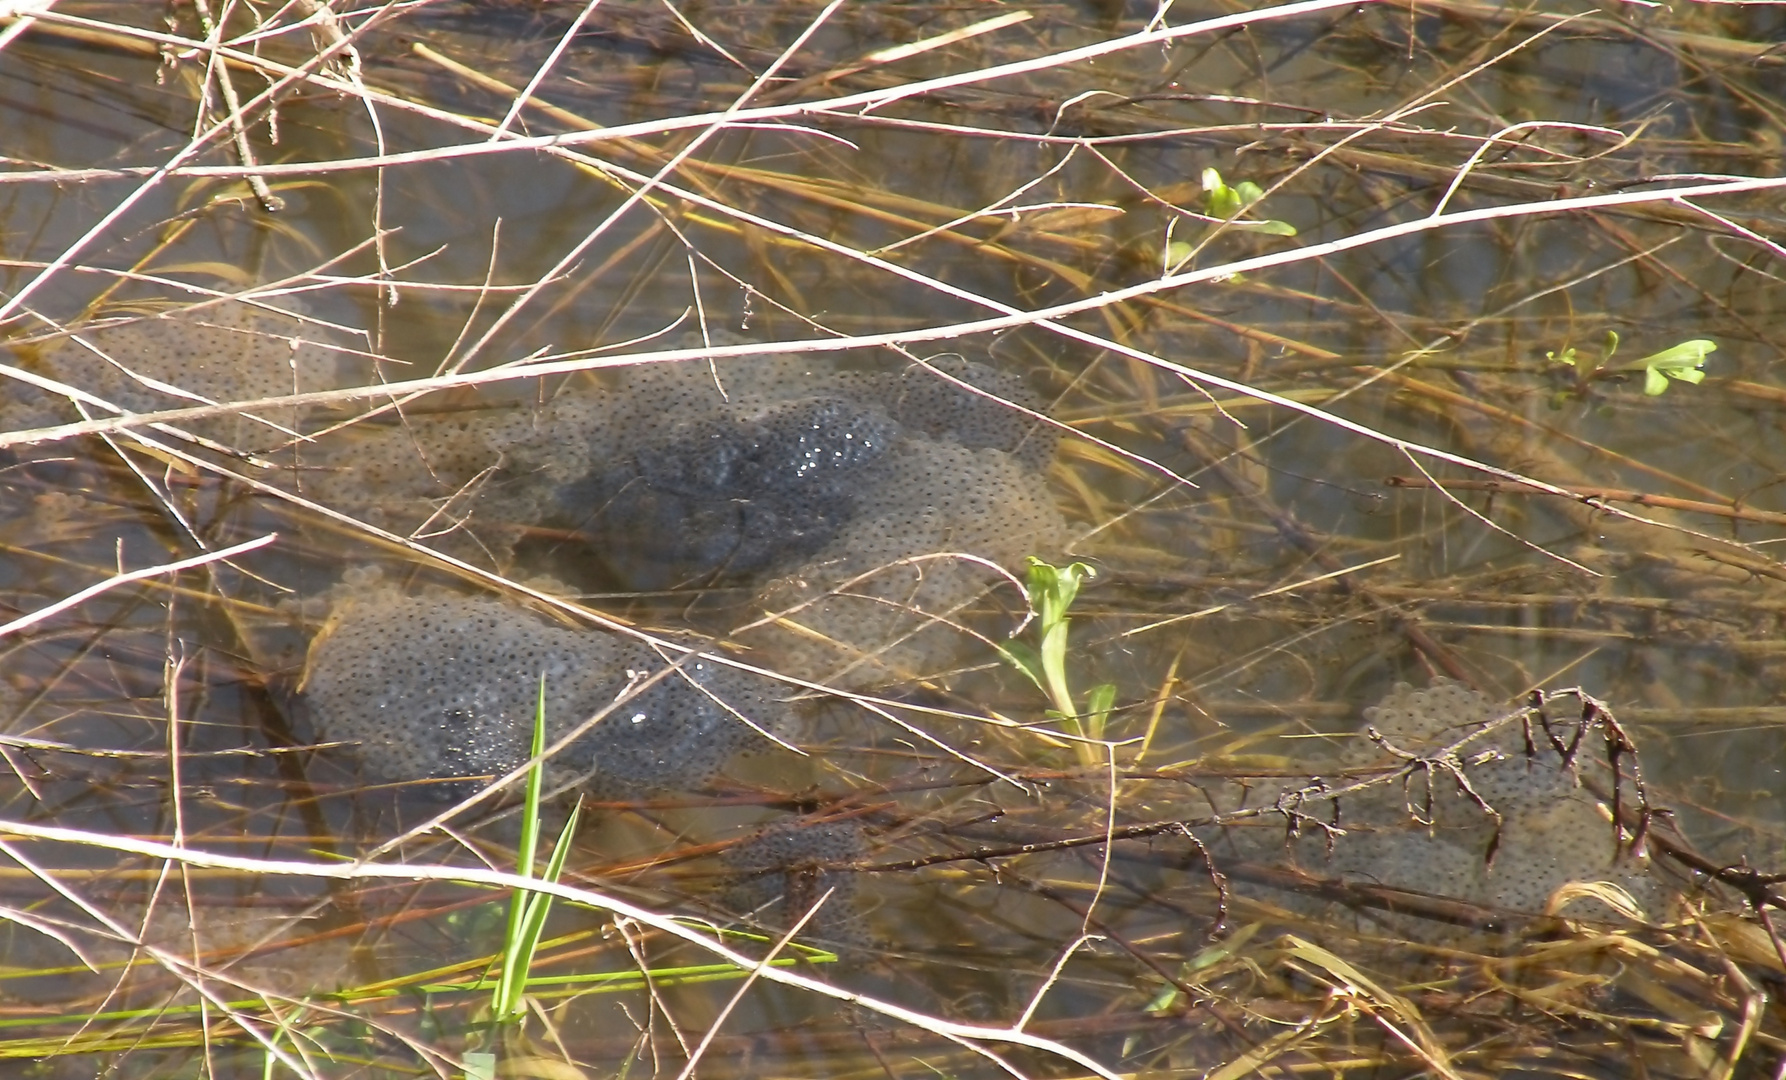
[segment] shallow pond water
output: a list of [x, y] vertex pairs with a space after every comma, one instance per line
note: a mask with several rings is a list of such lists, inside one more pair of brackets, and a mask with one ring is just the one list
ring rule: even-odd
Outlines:
[[[4, 909], [0, 1051], [46, 1075], [475, 1075], [486, 1053], [515, 1075], [746, 1075], [1002, 1075], [1076, 1075], [1241, 1076], [1261, 1067], [1377, 1075], [1629, 1075], [1771, 1075], [1781, 1062], [1786, 956], [1724, 866], [1781, 867], [1786, 501], [1778, 360], [1780, 81], [1778, 9], [1744, 6], [1550, 14], [1445, 0], [1412, 6], [1312, 4], [1244, 19], [1214, 5], [864, 6], [491, 3], [173, 7], [62, 2], [0, 50], [0, 312], [10, 348], [0, 402], [0, 618], [27, 617], [116, 575], [201, 556], [192, 568], [124, 581], [0, 637]], [[500, 950], [520, 828], [509, 794], [453, 809], [452, 796], [523, 759], [533, 670], [497, 691], [445, 686], [471, 666], [397, 637], [390, 613], [441, 610], [574, 663], [618, 657], [600, 692], [692, 648], [792, 681], [700, 698], [710, 722], [761, 721], [741, 752], [691, 751], [687, 785], [594, 783], [563, 877], [525, 1024], [489, 1025], [486, 974]], [[1025, 679], [997, 646], [1042, 647], [1046, 617], [1024, 623], [1025, 554], [1094, 568], [1071, 606], [1062, 685]], [[351, 660], [324, 713], [359, 705], [347, 741], [409, 701], [450, 699], [381, 758], [332, 742], [317, 690]], [[1053, 419], [1058, 447], [1017, 411], [1009, 447], [967, 434], [987, 392]], [[505, 751], [475, 760], [423, 741], [458, 721], [504, 725]], [[60, 429], [83, 418], [272, 397], [259, 408]], [[822, 452], [837, 477], [810, 499], [776, 466]], [[1208, 170], [1265, 193], [1227, 225]], [[705, 942], [786, 961], [748, 984]], [[1500, 716], [1502, 729], [1452, 745], [1453, 724]], [[226, 118], [230, 96], [248, 104], [243, 156]], [[594, 525], [566, 497], [625, 510]], [[206, 51], [204, 10], [234, 51]], [[795, 945], [775, 940], [817, 903]], [[1703, 338], [1715, 352], [1654, 357]]]

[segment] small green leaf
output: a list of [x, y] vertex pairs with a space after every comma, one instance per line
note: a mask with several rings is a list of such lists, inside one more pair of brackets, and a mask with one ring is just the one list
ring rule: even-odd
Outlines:
[[1205, 209], [1208, 216], [1225, 219], [1230, 218], [1241, 212], [1245, 206], [1245, 201], [1240, 193], [1226, 184], [1221, 177], [1219, 171], [1213, 168], [1205, 168], [1201, 175], [1201, 185], [1205, 194]]
[[1299, 234], [1292, 225], [1279, 220], [1271, 219], [1259, 221], [1238, 221], [1230, 223], [1230, 227], [1247, 231], [1279, 236], [1293, 237]]
[[1039, 654], [1027, 642], [1012, 640], [998, 647], [1001, 655], [1005, 660], [1031, 680], [1039, 689], [1043, 689]]
[[1670, 374], [1677, 370], [1697, 369], [1705, 363], [1707, 356], [1717, 348], [1715, 343], [1707, 339], [1693, 339], [1634, 362], [1632, 366], [1659, 368]]
[[1705, 374], [1702, 368], [1708, 355], [1718, 347], [1709, 339], [1693, 339], [1620, 367], [1619, 370], [1634, 370], [1641, 368], [1645, 373], [1645, 394], [1656, 397], [1665, 392], [1670, 379], [1696, 384], [1703, 381]]
[[[1215, 168], [1205, 168], [1201, 175], [1201, 185], [1204, 191], [1205, 211], [1208, 216], [1224, 220], [1233, 228], [1276, 236], [1294, 236], [1298, 233], [1292, 225], [1279, 220], [1237, 220], [1241, 214], [1264, 197], [1264, 190], [1255, 182], [1243, 181], [1233, 187], [1228, 186]], [[1170, 259], [1172, 246], [1168, 245], [1167, 251]]]

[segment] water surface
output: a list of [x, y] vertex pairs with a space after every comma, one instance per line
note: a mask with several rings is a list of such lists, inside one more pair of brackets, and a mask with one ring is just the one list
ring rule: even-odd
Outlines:
[[[437, 4], [352, 14], [367, 103], [330, 85], [280, 89], [276, 137], [260, 112], [246, 134], [258, 163], [286, 165], [440, 149], [432, 160], [268, 176], [278, 213], [233, 175], [103, 175], [46, 183], [33, 172], [161, 165], [201, 126], [202, 55], [155, 52], [163, 27], [136, 5], [68, 4], [0, 52], [0, 118], [12, 175], [0, 202], [13, 365], [41, 371], [58, 328], [249, 291], [285, 313], [258, 340], [327, 342], [339, 386], [680, 346], [689, 332], [759, 342], [910, 333], [907, 349], [862, 348], [812, 363], [870, 373], [953, 352], [1021, 379], [1071, 430], [1048, 472], [1077, 556], [1099, 571], [1077, 601], [1068, 662], [1076, 694], [1114, 683], [1113, 752], [1036, 735], [1049, 702], [981, 645], [921, 686], [879, 686], [906, 727], [847, 703], [807, 709], [801, 748], [739, 758], [713, 786], [593, 814], [570, 860], [571, 878], [664, 912], [718, 918], [740, 863], [719, 853], [765, 823], [813, 819], [853, 866], [841, 961], [803, 969], [838, 985], [968, 1023], [1027, 1024], [1120, 1072], [1201, 1075], [1257, 1051], [1285, 1067], [1428, 1069], [1382, 1025], [1409, 1022], [1284, 935], [1323, 929], [1266, 894], [1239, 887], [1224, 921], [1194, 845], [1162, 827], [1235, 777], [1327, 770], [1362, 714], [1397, 685], [1451, 676], [1502, 700], [1578, 685], [1605, 702], [1638, 744], [1649, 793], [1714, 860], [1779, 863], [1782, 585], [1776, 210], [1767, 191], [1534, 216], [1521, 205], [1778, 169], [1777, 13], [1753, 7], [1553, 19], [1461, 4], [1338, 8], [965, 84], [845, 113], [810, 111], [710, 133], [696, 126], [580, 150], [447, 154], [484, 140], [539, 70], [582, 6]], [[198, 450], [196, 467], [121, 434], [35, 445], [1, 475], [0, 584], [10, 611], [32, 612], [108, 576], [278, 531], [279, 541], [238, 561], [114, 589], [6, 641], [7, 818], [275, 859], [333, 859], [367, 851], [441, 809], [424, 791], [364, 787], [348, 751], [310, 751], [291, 704], [309, 642], [346, 582], [514, 596], [354, 525], [220, 478], [221, 470], [304, 493], [306, 474], [403, 430], [389, 414], [316, 449], [260, 444], [273, 469]], [[307, 1039], [268, 1039], [319, 1076], [406, 1074], [475, 1044], [480, 993], [431, 989], [485, 966], [503, 919], [490, 895], [450, 884], [347, 883], [190, 867], [78, 845], [11, 840], [9, 949], [18, 1037], [0, 1050], [67, 1069], [187, 1076], [205, 1060], [191, 972], [148, 953], [120, 984], [118, 929], [229, 975], [213, 992], [259, 1017], [298, 1016]], [[1491, 968], [1340, 935], [1316, 940], [1406, 991], [1461, 1068], [1625, 1074], [1627, 1044], [1578, 1033], [1549, 1061], [1526, 1050], [1552, 1035], [1525, 1005], [1646, 1017], [1645, 1066], [1672, 1076], [1730, 1056], [1759, 1073], [1777, 1064], [1778, 1017], [1686, 1035], [1701, 1011], [1738, 1017], [1745, 992], [1713, 959], [1716, 940], [1765, 988], [1780, 966], [1744, 927], [1645, 938], [1704, 979], [1658, 961], [1550, 966], [1544, 940]], [[725, 110], [777, 61], [814, 13], [792, 5], [716, 4], [679, 8], [724, 54], [658, 7], [598, 8], [559, 56], [508, 129], [527, 137]], [[1054, 4], [1021, 22], [892, 63], [874, 55], [1004, 11], [903, 6], [842, 9], [756, 91], [751, 104], [815, 103], [1138, 33], [1152, 10]], [[997, 1072], [954, 1042], [785, 987], [756, 986], [724, 1024], [702, 1073]], [[527, 1053], [577, 1061], [589, 1076], [674, 1068], [737, 984], [661, 985], [542, 999], [554, 1028], [529, 1028]], [[1332, 242], [1430, 215], [1467, 163], [1448, 208], [1507, 213], [1080, 309], [1044, 326], [952, 333], [954, 323], [1074, 303], [1184, 270]], [[511, 558], [452, 552], [610, 616], [676, 628], [740, 598], [701, 590], [638, 595], [567, 572], [540, 535]], [[548, 976], [706, 962], [698, 950], [586, 909], [560, 909]], [[429, 394], [401, 405], [416, 417], [519, 408], [616, 384], [588, 373]], [[465, 817], [393, 851], [408, 863], [513, 866], [514, 824]], [[1271, 190], [1245, 217], [1292, 224], [1296, 237], [1211, 225], [1200, 180], [1206, 168]], [[1645, 395], [1643, 372], [1610, 370], [1692, 339], [1714, 339], [1704, 381]], [[211, 1069], [256, 1070], [267, 1049], [213, 1016]], [[372, 488], [324, 501], [364, 523], [415, 526]], [[1377, 437], [1185, 376], [1206, 371], [1366, 427]], [[307, 30], [241, 41], [285, 65], [317, 56]], [[1008, 592], [963, 617], [995, 638], [1015, 623]], [[262, 926], [279, 962], [243, 961], [237, 926]], [[1575, 493], [1537, 495], [1455, 459], [1460, 456]], [[630, 192], [703, 133], [663, 188], [628, 204]], [[385, 403], [360, 397], [310, 414], [309, 431]], [[347, 1018], [279, 997], [345, 990]], [[253, 99], [275, 78], [236, 64], [235, 93]], [[1610, 330], [1621, 340], [1606, 370], [1546, 358], [1599, 356]], [[1453, 1007], [1481, 992], [1509, 1005], [1485, 1018]], [[1031, 1075], [1077, 1067], [1020, 1049]], [[241, 165], [224, 138], [195, 162]], [[79, 939], [96, 977], [44, 928]], [[241, 445], [240, 424], [212, 420], [211, 437]], [[1222, 12], [1172, 6], [1172, 26]], [[191, 1012], [108, 1016], [168, 1002]], [[1579, 975], [1601, 996], [1556, 989]]]

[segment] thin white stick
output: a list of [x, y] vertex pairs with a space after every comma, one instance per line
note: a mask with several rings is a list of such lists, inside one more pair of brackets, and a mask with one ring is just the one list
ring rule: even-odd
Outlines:
[[508, 111], [488, 141], [495, 142], [503, 139], [525, 105], [530, 101], [545, 79], [601, 0], [589, 0], [560, 38], [554, 48], [521, 91], [515, 95]]
[[694, 945], [763, 979], [838, 1000], [962, 1043], [979, 1053], [990, 1053], [981, 1043], [999, 1043], [1030, 1048], [1066, 1059], [1107, 1080], [1124, 1080], [1119, 1075], [1073, 1047], [1021, 1031], [1015, 1027], [960, 1023], [816, 980], [785, 968], [770, 967], [677, 920], [611, 896], [557, 882], [468, 867], [268, 860], [213, 853], [159, 842], [53, 826], [0, 820], [0, 836], [57, 842], [246, 873], [342, 880], [389, 880], [419, 882], [442, 882], [504, 890], [521, 889], [610, 912]]
[[277, 538], [278, 533], [269, 533], [256, 539], [175, 562], [122, 573], [91, 586], [52, 604], [0, 626], [0, 638], [48, 619], [110, 589], [132, 582], [164, 574], [174, 573], [215, 561], [224, 560], [268, 545]]
[[1606, 152], [1613, 152], [1635, 139], [1635, 134], [1629, 135], [1615, 128], [1581, 124], [1546, 121], [1528, 121], [1505, 127], [1491, 135], [1485, 137], [1462, 167], [1457, 170], [1452, 180], [1432, 211], [1433, 216], [1441, 215], [1464, 182], [1486, 154], [1509, 139], [1514, 133], [1526, 130], [1541, 130], [1555, 128], [1596, 133], [1616, 137], [1621, 141]]
[[4, 30], [0, 30], [0, 50], [4, 50], [11, 42], [28, 30], [36, 20], [30, 13], [36, 11], [48, 11], [58, 0], [21, 0], [11, 4], [0, 4], [0, 17], [10, 17], [13, 21]]
[[1416, 456], [1404, 451], [1404, 455], [1412, 466], [1421, 473], [1431, 486], [1452, 504], [1490, 529], [1503, 535], [1541, 556], [1555, 559], [1591, 578], [1597, 578], [1603, 575], [1577, 562], [1522, 537], [1494, 521], [1485, 514], [1468, 505], [1445, 487], [1444, 482], [1435, 477], [1420, 462]]
[[1060, 953], [1044, 981], [1037, 989], [1020, 1017], [1014, 1026], [1021, 1029], [1029, 1023], [1041, 1004], [1048, 990], [1058, 982], [1061, 972], [1072, 957], [1083, 947], [1093, 942], [1105, 940], [1103, 936], [1082, 933]]
[[[675, 1080], [691, 1080], [700, 1062], [724, 1023], [736, 1009], [763, 969], [759, 967], [744, 979], [707, 1029]], [[833, 887], [820, 896], [776, 942], [761, 962], [765, 966], [772, 964], [789, 943], [833, 896], [837, 890]]]
[[[1006, 312], [996, 317], [871, 335], [666, 350], [625, 356], [539, 362], [471, 372], [202, 407], [137, 414], [0, 434], [0, 447], [47, 442], [158, 423], [183, 421], [256, 409], [342, 402], [649, 363], [804, 352], [829, 353], [951, 339], [1033, 325], [1148, 363], [1166, 371], [1328, 422], [1399, 449], [1405, 446], [1438, 459], [1500, 475], [1491, 467], [1464, 457], [1399, 440], [1305, 403], [1156, 356], [1056, 322], [1066, 317], [1217, 279], [1318, 259], [1450, 226], [1541, 216], [1786, 188], [1786, 177], [1743, 178], [1673, 189], [1576, 197], [1544, 202], [1482, 208], [1413, 220], [1312, 245], [1180, 273], [1045, 308], [1025, 312], [853, 251], [853, 257], [953, 296]], [[0, 364], [0, 374], [27, 379], [31, 373]], [[697, 195], [678, 191], [678, 196], [704, 203]], [[776, 227], [775, 223], [749, 217], [750, 223]]]
[[[1017, 131], [876, 115], [845, 115], [834, 119], [880, 128], [1044, 145], [1097, 147], [1138, 143], [1170, 143], [1192, 137], [1374, 133], [1379, 132], [1419, 136], [1440, 142], [1466, 142], [1474, 149], [1484, 136], [1422, 128], [1389, 118], [1369, 121], [1274, 122], [1206, 125], [1109, 135], [1064, 135]], [[500, 143], [480, 142], [444, 145], [423, 150], [383, 153], [307, 162], [264, 163], [254, 170], [264, 176], [300, 175], [308, 176], [410, 165], [431, 165], [460, 158], [527, 151], [544, 137], [512, 137]], [[39, 183], [63, 185], [143, 177], [155, 171], [152, 165], [78, 168], [46, 168], [0, 173], [0, 185]], [[174, 176], [217, 179], [242, 179], [249, 171], [239, 165], [185, 165], [174, 171]], [[731, 127], [764, 130], [785, 130], [850, 143], [835, 134], [806, 125], [741, 120]], [[448, 119], [460, 127], [484, 133], [490, 125], [449, 113], [433, 119]], [[1709, 174], [1669, 174], [1650, 178], [1655, 181], [1689, 178], [1702, 179]], [[1542, 145], [1499, 143], [1504, 148], [1518, 147], [1557, 156]], [[1575, 165], [1580, 158], [1544, 163], [1555, 166]]]

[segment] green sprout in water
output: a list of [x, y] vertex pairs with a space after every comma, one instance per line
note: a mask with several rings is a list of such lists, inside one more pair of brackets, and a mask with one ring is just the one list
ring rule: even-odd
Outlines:
[[1592, 380], [1639, 371], [1644, 372], [1644, 393], [1649, 396], [1659, 396], [1666, 392], [1671, 379], [1697, 385], [1705, 378], [1704, 365], [1709, 354], [1718, 348], [1710, 339], [1693, 339], [1637, 360], [1615, 365], [1610, 362], [1620, 343], [1619, 334], [1608, 330], [1597, 358], [1586, 357], [1573, 347], [1545, 353], [1552, 363], [1568, 366], [1574, 370], [1577, 393], [1584, 392]]
[[[520, 1020], [525, 1014], [529, 971], [533, 966], [553, 899], [550, 895], [519, 888], [511, 894], [500, 968], [491, 997], [491, 1023], [504, 1026]], [[533, 879], [541, 824], [541, 807], [545, 769], [541, 758], [545, 745], [545, 677], [541, 674], [530, 754], [533, 761], [527, 776], [516, 865], [517, 876]], [[580, 804], [573, 809], [551, 853], [540, 880], [555, 884], [562, 873], [580, 814]], [[496, 1056], [488, 1051], [464, 1054], [467, 1080], [495, 1076]]]
[[[1272, 219], [1258, 220], [1242, 219], [1242, 215], [1263, 198], [1264, 190], [1254, 182], [1244, 180], [1234, 186], [1229, 186], [1216, 168], [1205, 168], [1200, 177], [1206, 216], [1216, 220], [1209, 231], [1219, 228], [1294, 238], [1298, 231], [1286, 221]], [[1169, 235], [1164, 251], [1167, 267], [1176, 267], [1186, 263], [1202, 243], [1173, 239]], [[1238, 274], [1222, 280], [1239, 280]]]
[[[1038, 627], [1037, 645], [1013, 639], [1000, 649], [1006, 659], [1041, 689], [1053, 706], [1046, 715], [1064, 723], [1072, 734], [1102, 741], [1115, 698], [1115, 685], [1104, 683], [1089, 690], [1083, 711], [1076, 705], [1067, 670], [1067, 657], [1070, 620], [1068, 613], [1083, 581], [1096, 574], [1090, 566], [1076, 562], [1061, 569], [1033, 556], [1029, 558], [1028, 591]], [[1081, 742], [1075, 746], [1083, 764], [1097, 764], [1094, 748]]]
[[1205, 212], [1211, 217], [1220, 219], [1230, 227], [1270, 235], [1293, 237], [1297, 235], [1297, 230], [1286, 222], [1279, 220], [1239, 220], [1239, 216], [1263, 198], [1264, 192], [1256, 183], [1244, 180], [1232, 188], [1225, 182], [1218, 170], [1212, 167], [1204, 169], [1200, 179], [1205, 198]]
[[[554, 897], [519, 889], [511, 895], [501, 970], [492, 1003], [493, 1018], [500, 1023], [519, 1019], [525, 1012], [524, 993], [528, 974], [533, 962]], [[541, 676], [530, 755], [534, 759], [527, 776], [516, 872], [521, 877], [533, 877], [540, 830], [544, 764], [540, 759], [545, 743], [545, 678]], [[555, 884], [561, 875], [580, 813], [580, 802], [572, 811], [550, 855], [542, 880]]]
[[1645, 373], [1644, 392], [1650, 396], [1658, 396], [1665, 392], [1670, 379], [1698, 385], [1706, 377], [1703, 368], [1707, 355], [1716, 349], [1715, 343], [1707, 339], [1693, 339], [1634, 362], [1632, 369], [1640, 367]]

